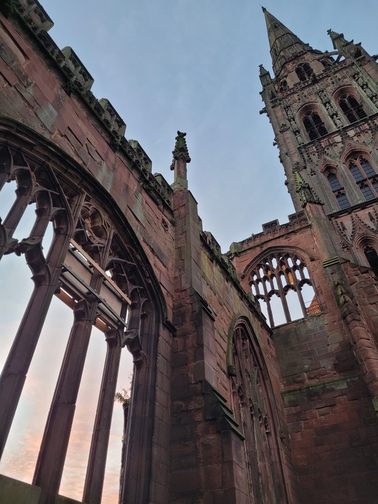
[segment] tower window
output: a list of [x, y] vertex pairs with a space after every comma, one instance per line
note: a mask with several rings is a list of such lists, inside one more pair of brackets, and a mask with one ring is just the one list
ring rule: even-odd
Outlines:
[[350, 170], [356, 182], [362, 181], [364, 178], [361, 173], [359, 169], [356, 165], [352, 164], [351, 163]]
[[369, 246], [365, 248], [364, 252], [370, 266], [374, 272], [377, 277], [378, 277], [378, 256], [376, 250], [372, 247]]
[[266, 316], [267, 320], [271, 327], [287, 322], [286, 323], [321, 312], [308, 273], [306, 266], [300, 258], [294, 254], [284, 253], [276, 253], [268, 256], [257, 265], [252, 272], [250, 283], [253, 295], [259, 300], [261, 309]]
[[313, 70], [312, 69], [308, 63], [303, 63], [298, 65], [296, 69], [296, 73], [298, 77], [301, 82], [304, 82], [310, 79], [314, 74]]
[[328, 180], [333, 191], [337, 190], [342, 189], [342, 187], [337, 177], [334, 173], [332, 173], [327, 176]]
[[286, 80], [284, 79], [280, 82], [279, 89], [281, 92], [286, 90], [288, 89], [288, 85]]
[[327, 130], [324, 125], [323, 121], [320, 118], [317, 112], [311, 110], [306, 113], [303, 119], [303, 123], [306, 130], [309, 136], [310, 140], [314, 140], [327, 134]]
[[345, 193], [341, 193], [336, 195], [336, 198], [338, 202], [340, 209], [345, 209], [350, 207], [351, 206], [349, 201]]
[[348, 199], [345, 193], [343, 188], [340, 183], [335, 173], [328, 173], [327, 178], [332, 190], [334, 193], [337, 201], [340, 208], [341, 209], [349, 208], [350, 204]]
[[363, 109], [354, 96], [349, 94], [344, 94], [339, 100], [340, 107], [351, 124], [352, 123], [357, 121], [360, 119], [367, 117], [367, 115]]
[[366, 159], [361, 156], [358, 156], [351, 161], [349, 167], [355, 181], [359, 187], [365, 200], [367, 201], [374, 198], [378, 196], [378, 174], [374, 170], [371, 164]]
[[361, 185], [360, 188], [363, 195], [366, 201], [367, 200], [375, 198], [371, 190], [368, 185]]
[[331, 68], [332, 64], [331, 61], [330, 61], [326, 59], [320, 61], [325, 69], [327, 69]]

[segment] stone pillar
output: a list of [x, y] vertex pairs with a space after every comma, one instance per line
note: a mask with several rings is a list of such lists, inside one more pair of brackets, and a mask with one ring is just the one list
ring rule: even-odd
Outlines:
[[[75, 409], [76, 401], [80, 384], [93, 323], [95, 319], [99, 300], [91, 294], [86, 298], [76, 303], [74, 310], [74, 323], [72, 327], [68, 343], [47, 421], [33, 480], [33, 484], [41, 487], [41, 496], [39, 504], [49, 504], [55, 501], [60, 485]], [[99, 292], [103, 279], [102, 274], [94, 270], [91, 282], [92, 289]]]
[[102, 495], [108, 446], [115, 394], [121, 354], [121, 341], [120, 330], [112, 329], [106, 332], [107, 350], [107, 354], [101, 386], [90, 451], [83, 497], [84, 502], [90, 504], [100, 504]]
[[358, 307], [354, 301], [350, 290], [346, 286], [348, 281], [345, 280], [341, 265], [335, 264], [327, 267], [333, 282], [333, 287], [336, 300], [339, 306], [344, 326], [346, 329], [353, 347], [354, 352], [360, 364], [365, 381], [371, 393], [374, 408], [378, 416], [378, 349], [374, 337], [369, 330]]

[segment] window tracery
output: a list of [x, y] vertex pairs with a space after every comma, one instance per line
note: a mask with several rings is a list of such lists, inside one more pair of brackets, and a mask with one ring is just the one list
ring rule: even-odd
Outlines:
[[349, 168], [352, 175], [356, 183], [360, 189], [363, 196], [366, 201], [377, 197], [378, 193], [378, 175], [375, 171], [370, 163], [367, 159], [360, 155], [356, 156], [349, 161]]
[[314, 140], [323, 136], [327, 134], [328, 132], [325, 126], [318, 113], [314, 110], [310, 110], [305, 113], [303, 119], [303, 123], [310, 140]]
[[350, 208], [350, 203], [345, 193], [344, 189], [341, 185], [338, 179], [336, 174], [332, 172], [330, 172], [327, 176], [328, 181], [333, 192], [339, 205], [340, 209]]
[[[260, 261], [251, 272], [250, 281], [252, 292], [259, 301], [264, 301], [260, 304], [261, 310], [266, 312], [268, 322], [271, 328], [282, 323], [286, 323], [320, 312], [320, 310], [305, 263], [296, 254], [284, 253], [272, 253]], [[277, 314], [281, 311], [284, 316], [280, 318]]]
[[307, 62], [299, 64], [296, 68], [296, 73], [298, 77], [301, 82], [304, 82], [310, 79], [314, 76], [314, 73], [310, 65]]
[[356, 122], [360, 119], [367, 117], [367, 115], [362, 106], [356, 99], [352, 94], [347, 93], [343, 95], [339, 98], [339, 103], [340, 107], [350, 123]]
[[[98, 484], [105, 471], [107, 439], [111, 421], [117, 375], [122, 347], [127, 346], [133, 355], [136, 370], [133, 381], [134, 390], [145, 396], [143, 417], [151, 417], [152, 399], [148, 394], [155, 370], [153, 353], [156, 345], [148, 335], [154, 334], [152, 327], [156, 322], [156, 312], [149, 294], [150, 279], [146, 280], [147, 263], [142, 264], [141, 251], [135, 252], [135, 238], [130, 239], [128, 226], [108, 208], [97, 192], [97, 185], [86, 177], [79, 187], [76, 168], [71, 170], [66, 158], [64, 163], [35, 159], [31, 153], [23, 153], [16, 147], [0, 146], [0, 192], [8, 182], [15, 185], [16, 192], [11, 192], [0, 219], [0, 260], [3, 254], [24, 256], [31, 271], [34, 287], [1, 376], [0, 397], [0, 454], [4, 448], [27, 374], [54, 294], [73, 310], [73, 323], [56, 388], [60, 392], [54, 395], [32, 482], [42, 488], [43, 502], [54, 500], [58, 492], [73, 420], [75, 402], [93, 325], [105, 334], [104, 352], [106, 356], [103, 372], [106, 378], [99, 397], [85, 484], [85, 500], [101, 501], [102, 486]], [[139, 429], [137, 444], [149, 452], [152, 433], [148, 426], [143, 430]], [[26, 227], [21, 225], [30, 204], [35, 207], [34, 223]], [[151, 369], [145, 370], [143, 366], [145, 355], [150, 355]], [[128, 459], [138, 457], [132, 447], [133, 454], [128, 454]], [[57, 441], [56, 431], [60, 433], [62, 441]], [[63, 174], [59, 169], [63, 164], [66, 168]], [[141, 463], [139, 473], [144, 470]]]
[[248, 324], [243, 320], [239, 320], [235, 326], [232, 337], [232, 371], [230, 375], [232, 394], [232, 408], [240, 430], [245, 438], [244, 442], [247, 468], [249, 493], [251, 497], [251, 502], [258, 502], [262, 504], [269, 504], [273, 502], [287, 503], [284, 487], [284, 479], [281, 468], [277, 437], [276, 414], [270, 399], [272, 395], [269, 379], [257, 346], [254, 342], [254, 336]]

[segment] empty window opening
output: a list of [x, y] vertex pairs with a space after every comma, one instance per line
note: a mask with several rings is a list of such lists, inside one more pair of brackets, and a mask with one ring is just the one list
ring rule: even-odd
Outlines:
[[311, 141], [312, 140], [319, 138], [327, 134], [328, 132], [324, 125], [324, 124], [320, 117], [316, 111], [310, 110], [305, 115], [303, 119], [303, 123], [309, 137]]
[[286, 79], [284, 79], [280, 82], [279, 89], [281, 92], [286, 90], [288, 89], [288, 85]]
[[360, 119], [367, 117], [366, 113], [353, 95], [348, 94], [344, 94], [344, 95], [340, 97], [339, 102], [340, 107], [350, 123], [356, 122]]
[[72, 312], [57, 299], [53, 297], [41, 334], [27, 377], [22, 394], [2, 460], [2, 472], [9, 476], [26, 482], [31, 483], [43, 433], [44, 421], [47, 416], [64, 352], [73, 318]]
[[378, 256], [376, 250], [372, 247], [369, 246], [364, 249], [364, 252], [370, 266], [374, 272], [377, 277], [378, 277]]
[[308, 63], [303, 63], [298, 65], [296, 69], [296, 73], [298, 77], [301, 82], [304, 82], [310, 79], [314, 74], [314, 73], [311, 67]]
[[331, 60], [325, 59], [320, 61], [324, 68], [325, 69], [327, 69], [331, 68], [334, 61], [330, 59]]
[[[316, 301], [315, 295], [306, 265], [303, 262], [298, 256], [292, 254], [284, 253], [282, 254], [272, 254], [261, 261], [252, 273], [250, 283], [252, 292], [258, 301], [261, 301], [260, 306], [263, 314], [266, 316], [268, 324], [272, 327], [318, 313], [319, 307]], [[302, 292], [303, 288], [306, 295], [306, 301], [303, 297]], [[310, 304], [313, 304], [313, 310], [308, 312]], [[259, 272], [263, 272], [262, 277]]]

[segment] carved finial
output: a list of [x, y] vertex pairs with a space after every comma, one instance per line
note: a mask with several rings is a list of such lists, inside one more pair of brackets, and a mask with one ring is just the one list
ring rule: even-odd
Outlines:
[[187, 172], [187, 165], [191, 160], [189, 155], [187, 146], [185, 138], [186, 134], [182, 132], [178, 131], [177, 132], [175, 147], [172, 153], [173, 154], [173, 158], [171, 166], [171, 170], [174, 170], [174, 182], [172, 186], [173, 189], [188, 189]]
[[298, 165], [293, 168], [293, 173], [296, 186], [296, 191], [299, 195], [303, 208], [308, 204], [306, 203], [311, 203], [323, 205], [320, 199], [312, 188], [309, 183], [304, 180], [300, 173]]
[[173, 156], [173, 160], [170, 168], [171, 168], [172, 171], [174, 168], [174, 161], [179, 159], [183, 159], [186, 163], [190, 163], [191, 159], [189, 155], [187, 146], [185, 138], [186, 134], [186, 133], [178, 131], [177, 132], [176, 141], [174, 151], [172, 151]]
[[260, 64], [259, 67], [260, 72], [260, 76], [265, 75], [269, 73], [264, 67], [263, 64]]
[[261, 6], [262, 8], [262, 10], [265, 14], [266, 8], [262, 6]]

